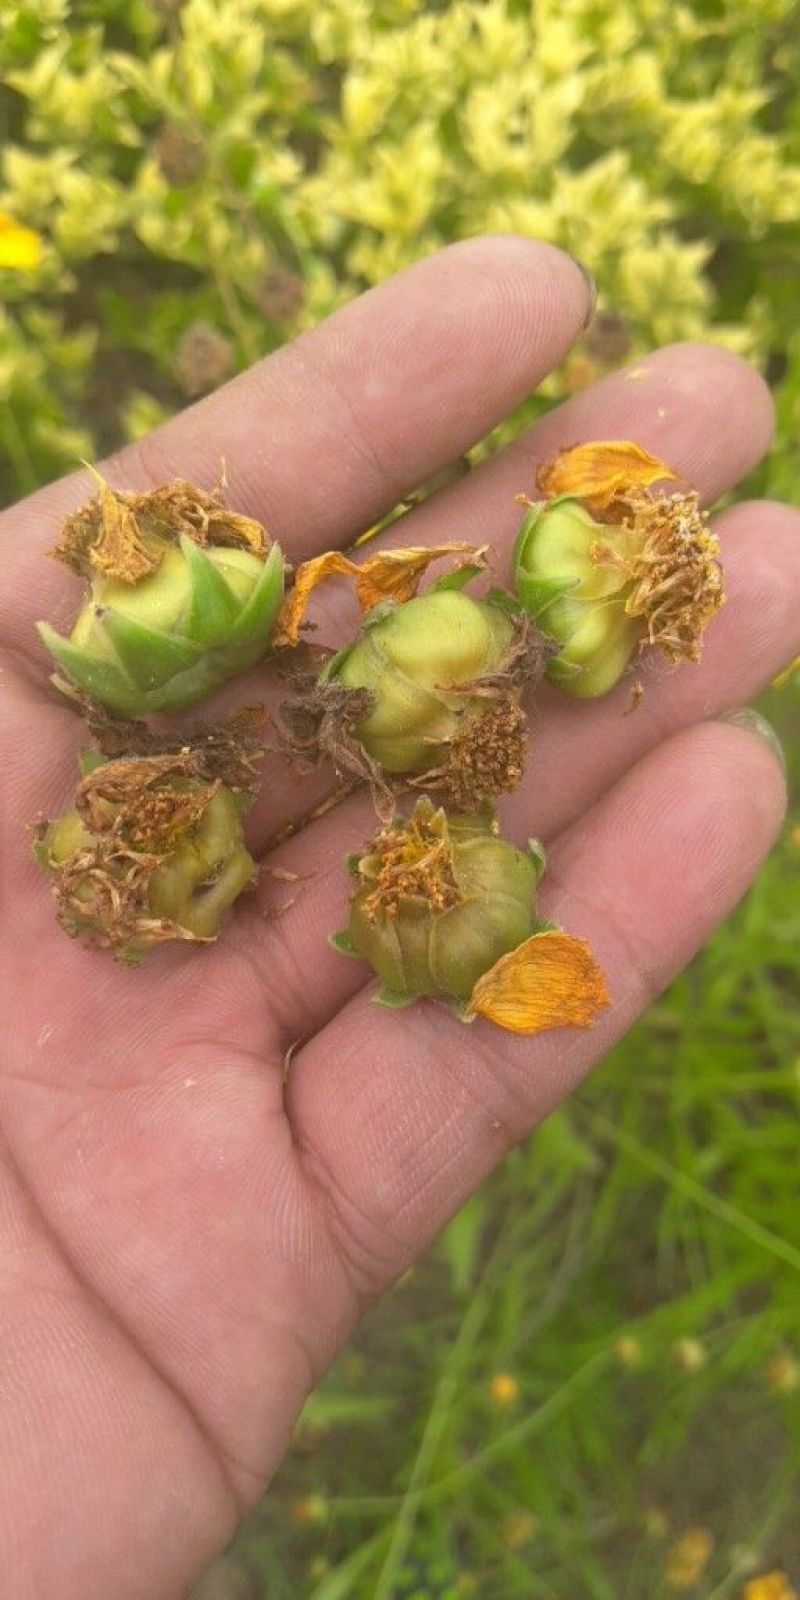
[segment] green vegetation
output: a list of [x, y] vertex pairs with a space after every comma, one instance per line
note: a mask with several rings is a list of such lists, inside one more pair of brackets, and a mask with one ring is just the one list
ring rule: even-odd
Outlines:
[[[4, 501], [146, 429], [363, 288], [447, 241], [496, 228], [540, 235], [574, 250], [598, 276], [601, 316], [561, 371], [477, 455], [626, 356], [671, 339], [708, 336], [757, 359], [776, 387], [778, 448], [745, 490], [800, 499], [800, 347], [796, 293], [800, 226], [800, 32], [792, 0], [364, 0], [0, 0], [0, 210], [27, 230], [24, 269], [0, 268], [0, 482]], [[800, 844], [791, 827], [751, 895], [699, 959], [579, 1095], [516, 1154], [456, 1220], [428, 1259], [374, 1313], [308, 1409], [276, 1487], [237, 1541], [224, 1592], [283, 1600], [660, 1600], [683, 1591], [698, 1600], [740, 1600], [748, 1576], [782, 1568], [800, 1588], [800, 1217], [797, 1200], [800, 1081]], [[771, 694], [766, 710], [795, 739], [800, 689]]]

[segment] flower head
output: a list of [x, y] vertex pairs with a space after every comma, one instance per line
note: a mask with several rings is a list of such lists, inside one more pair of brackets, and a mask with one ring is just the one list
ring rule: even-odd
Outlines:
[[514, 586], [520, 602], [560, 647], [548, 663], [548, 675], [567, 692], [579, 697], [594, 697], [613, 688], [636, 651], [645, 645], [658, 646], [672, 663], [700, 660], [704, 629], [725, 600], [717, 537], [710, 530], [693, 491], [653, 497], [647, 490], [655, 481], [676, 477], [672, 469], [635, 445], [620, 441], [573, 447], [542, 466], [537, 481], [546, 499], [529, 507], [518, 536], [514, 556]]
[[117, 492], [99, 480], [98, 495], [68, 518], [53, 554], [91, 584], [68, 641], [43, 622], [39, 634], [69, 681], [116, 714], [131, 717], [184, 708], [206, 696], [227, 679], [255, 664], [265, 654], [283, 593], [283, 562], [279, 546], [270, 543], [260, 523], [227, 510], [221, 484], [207, 494], [180, 480], [142, 494]]
[[381, 980], [380, 1000], [389, 1005], [403, 1005], [425, 995], [449, 1000], [464, 1021], [482, 1016], [513, 1032], [532, 1033], [559, 1026], [588, 1025], [608, 1001], [603, 978], [585, 943], [535, 920], [534, 889], [543, 869], [543, 854], [536, 843], [523, 852], [500, 837], [490, 811], [450, 815], [423, 795], [407, 819], [396, 819], [380, 829], [364, 854], [348, 863], [357, 884], [346, 930], [334, 939], [338, 949], [367, 961]]

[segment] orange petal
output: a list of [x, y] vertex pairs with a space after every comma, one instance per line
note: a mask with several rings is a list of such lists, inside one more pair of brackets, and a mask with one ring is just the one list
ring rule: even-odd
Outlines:
[[534, 935], [503, 957], [475, 983], [467, 1013], [482, 1016], [513, 1033], [532, 1034], [563, 1026], [589, 1026], [610, 1001], [604, 976], [585, 942], [559, 930]]
[[5, 212], [0, 211], [0, 268], [21, 271], [35, 270], [41, 262], [43, 249], [42, 238], [35, 231], [17, 222]]
[[295, 645], [311, 594], [322, 581], [333, 575], [354, 577], [357, 598], [363, 612], [384, 600], [403, 601], [413, 596], [426, 569], [433, 562], [447, 555], [468, 552], [474, 559], [477, 553], [475, 547], [464, 541], [432, 547], [417, 547], [382, 551], [357, 564], [338, 551], [329, 551], [298, 566], [292, 588], [284, 601], [272, 642], [276, 645]]
[[669, 466], [631, 441], [599, 441], [579, 445], [562, 450], [540, 468], [537, 477], [538, 489], [548, 498], [567, 493], [583, 500], [590, 512], [604, 512], [614, 499], [636, 488], [644, 488], [661, 479], [675, 480], [679, 476]]

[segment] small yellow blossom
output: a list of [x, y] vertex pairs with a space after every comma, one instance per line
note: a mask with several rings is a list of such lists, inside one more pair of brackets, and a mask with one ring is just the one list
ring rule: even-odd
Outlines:
[[519, 1383], [513, 1375], [505, 1372], [501, 1372], [494, 1375], [490, 1381], [489, 1390], [492, 1401], [499, 1407], [508, 1407], [514, 1404], [519, 1396]]
[[35, 231], [19, 223], [6, 212], [0, 211], [0, 269], [26, 272], [34, 270], [39, 266], [42, 256], [42, 238]]
[[691, 1373], [697, 1372], [705, 1366], [707, 1357], [703, 1344], [697, 1338], [683, 1338], [674, 1345], [672, 1353], [675, 1361], [684, 1371]]
[[765, 1375], [768, 1386], [773, 1392], [780, 1394], [787, 1394], [796, 1392], [800, 1387], [800, 1362], [788, 1351], [780, 1351], [771, 1359], [766, 1368]]
[[669, 1587], [678, 1590], [692, 1589], [704, 1577], [713, 1548], [713, 1537], [708, 1529], [699, 1527], [689, 1530], [670, 1547], [664, 1570], [664, 1580]]
[[627, 1368], [637, 1368], [642, 1364], [643, 1354], [641, 1343], [636, 1337], [629, 1335], [620, 1335], [614, 1343], [614, 1353], [620, 1365]]
[[753, 1579], [747, 1583], [743, 1592], [743, 1600], [798, 1600], [797, 1593], [784, 1572], [778, 1570]]
[[501, 1525], [501, 1538], [503, 1546], [512, 1550], [519, 1550], [531, 1543], [538, 1533], [538, 1523], [536, 1518], [532, 1513], [525, 1511], [520, 1511], [507, 1516]]
[[308, 1526], [321, 1524], [327, 1520], [328, 1512], [328, 1503], [325, 1497], [318, 1493], [313, 1493], [292, 1502], [289, 1509], [292, 1522], [299, 1526]]

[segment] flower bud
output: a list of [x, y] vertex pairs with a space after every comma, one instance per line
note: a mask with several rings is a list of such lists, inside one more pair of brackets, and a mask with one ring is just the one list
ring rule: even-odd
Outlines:
[[244, 712], [224, 730], [209, 730], [198, 745], [185, 744], [169, 753], [107, 758], [95, 751], [84, 757], [74, 807], [55, 820], [37, 825], [35, 853], [40, 865], [52, 875], [58, 918], [67, 932], [95, 947], [111, 949], [121, 962], [135, 964], [149, 946], [173, 940], [208, 941], [215, 939], [223, 916], [254, 879], [256, 867], [243, 842], [242, 815], [257, 749], [247, 729], [239, 736]]
[[182, 709], [207, 696], [222, 683], [256, 663], [266, 651], [283, 594], [283, 559], [278, 545], [271, 545], [259, 523], [227, 511], [219, 488], [206, 495], [180, 480], [145, 494], [116, 493], [103, 483], [96, 498], [69, 518], [54, 554], [91, 583], [68, 641], [43, 622], [39, 634], [70, 681], [119, 716], [132, 717]]
[[489, 811], [449, 815], [423, 795], [408, 819], [395, 821], [381, 829], [364, 855], [348, 863], [358, 886], [351, 903], [347, 929], [333, 941], [341, 951], [367, 961], [382, 982], [379, 998], [387, 1005], [403, 1005], [424, 995], [449, 1000], [464, 1021], [480, 1014], [515, 1032], [535, 1032], [547, 1027], [587, 1022], [606, 1001], [602, 977], [582, 943], [536, 922], [534, 891], [543, 868], [543, 854], [536, 843], [521, 851], [500, 836]]
[[635, 445], [624, 441], [579, 446], [563, 451], [539, 471], [538, 484], [546, 498], [529, 506], [517, 539], [513, 557], [514, 588], [519, 602], [559, 647], [548, 662], [547, 676], [567, 693], [580, 698], [603, 695], [616, 684], [637, 650], [648, 644], [658, 646], [671, 662], [700, 660], [704, 629], [724, 601], [718, 541], [708, 528], [695, 493], [650, 496], [645, 490], [659, 479], [676, 477], [670, 468]]

